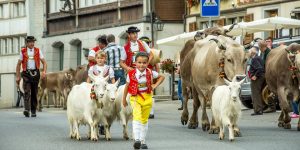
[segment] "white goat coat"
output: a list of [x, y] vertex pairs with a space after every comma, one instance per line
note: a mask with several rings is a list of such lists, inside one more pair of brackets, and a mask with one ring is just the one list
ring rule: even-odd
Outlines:
[[[91, 100], [90, 95], [92, 85], [88, 83], [84, 82], [79, 85], [74, 86], [69, 94], [67, 102], [67, 107], [68, 107], [67, 111], [67, 115], [70, 125], [70, 133], [72, 137], [72, 134], [77, 134], [79, 135], [78, 130], [76, 132], [76, 126], [78, 127], [79, 125], [86, 124], [90, 125], [92, 133], [93, 134], [97, 134], [92, 132], [94, 127], [95, 129], [99, 122], [101, 114], [100, 103], [95, 100]], [[71, 130], [75, 130], [75, 132], [76, 133], [72, 133], [73, 131]], [[73, 125], [73, 129], [71, 129], [72, 127]]]
[[241, 103], [238, 94], [235, 102], [231, 99], [229, 86], [225, 85], [221, 86], [218, 86], [215, 90], [212, 97], [212, 111], [215, 121], [217, 127], [220, 127], [220, 134], [222, 131], [224, 135], [224, 128], [227, 126], [229, 129], [229, 139], [232, 140], [234, 139], [233, 130], [233, 128], [237, 127], [237, 122], [241, 115]]

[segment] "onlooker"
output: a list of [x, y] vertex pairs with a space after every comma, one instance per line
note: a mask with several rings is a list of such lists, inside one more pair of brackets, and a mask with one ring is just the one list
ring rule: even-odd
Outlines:
[[116, 44], [115, 41], [115, 37], [113, 34], [109, 34], [107, 37], [107, 40], [108, 44], [103, 50], [107, 55], [107, 59], [106, 64], [113, 68], [114, 72], [115, 80], [120, 80], [119, 85], [124, 85], [126, 82], [125, 77], [125, 73], [123, 68], [121, 68], [120, 64], [120, 60], [124, 60], [126, 56], [125, 51], [123, 47]]
[[180, 72], [180, 64], [177, 64], [176, 71], [176, 72], [179, 76], [178, 83], [178, 92], [177, 90], [178, 94], [178, 98], [181, 102], [181, 107], [178, 108], [178, 110], [183, 110], [183, 104], [182, 89], [181, 79]]
[[264, 81], [264, 67], [262, 58], [258, 56], [256, 56], [257, 51], [255, 47], [254, 47], [250, 49], [251, 59], [252, 57], [249, 73], [250, 71], [251, 85], [251, 91], [252, 91], [251, 95], [254, 109], [254, 113], [250, 114], [253, 116], [254, 115], [262, 115], [263, 113], [262, 94], [262, 89]]
[[[261, 56], [263, 61], [263, 66], [265, 70], [265, 63], [268, 55], [271, 50], [270, 49], [268, 46], [268, 43], [266, 41], [262, 40], [260, 41], [259, 41], [258, 45], [261, 52]], [[276, 106], [275, 99], [271, 98], [268, 99], [267, 109], [264, 110], [264, 113], [267, 113], [276, 112]], [[262, 86], [264, 86], [261, 88], [264, 88], [266, 84], [266, 82], [265, 80]]]
[[293, 111], [291, 115], [289, 116], [292, 118], [299, 118], [299, 102], [297, 102], [293, 101], [292, 103], [292, 107]]
[[269, 49], [273, 49], [273, 38], [271, 37], [266, 38], [265, 40], [267, 44], [267, 46]]

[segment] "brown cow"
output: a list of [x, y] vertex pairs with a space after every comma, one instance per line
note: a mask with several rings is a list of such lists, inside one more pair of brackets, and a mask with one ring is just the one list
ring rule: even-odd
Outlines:
[[53, 73], [47, 73], [45, 78], [40, 81], [40, 86], [41, 90], [39, 101], [40, 105], [41, 103], [41, 98], [42, 100], [44, 96], [45, 97], [47, 102], [48, 107], [49, 107], [48, 94], [48, 92], [55, 92], [56, 94], [55, 93], [54, 103], [55, 107], [57, 107], [60, 100], [60, 96], [64, 97], [63, 98], [63, 100], [62, 104], [64, 109], [66, 109], [66, 102], [68, 94], [73, 86], [74, 83], [73, 82], [76, 71], [72, 69], [68, 69], [68, 70], [61, 71]]
[[[279, 99], [281, 110], [282, 110], [278, 120], [279, 121], [278, 126], [286, 129], [290, 129], [291, 125], [290, 123], [291, 119], [289, 115], [289, 106], [288, 95], [291, 94], [293, 95], [293, 100], [297, 100], [299, 95], [299, 84], [300, 76], [299, 72], [300, 66], [300, 54], [297, 53], [300, 49], [300, 44], [293, 43], [287, 47], [287, 46], [282, 45], [276, 48], [271, 50], [267, 58], [266, 63], [266, 69], [265, 76], [268, 87], [272, 92], [277, 94]], [[300, 131], [300, 120], [299, 118], [297, 130]]]
[[74, 76], [75, 84], [77, 85], [83, 83], [81, 82], [86, 82], [87, 80], [88, 75], [87, 70], [87, 65], [79, 65], [81, 66], [77, 66], [75, 73], [75, 78]]

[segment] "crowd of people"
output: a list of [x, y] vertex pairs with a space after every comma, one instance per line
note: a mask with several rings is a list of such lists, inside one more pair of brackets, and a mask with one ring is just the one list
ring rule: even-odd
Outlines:
[[[254, 111], [255, 112], [250, 115], [263, 115], [263, 113], [269, 113], [276, 112], [276, 102], [274, 96], [269, 96], [267, 105], [263, 105], [262, 94], [263, 89], [266, 85], [266, 81], [264, 76], [265, 70], [265, 65], [269, 52], [274, 48], [273, 45], [273, 41], [271, 37], [266, 38], [268, 39], [258, 41], [258, 46], [256, 46], [252, 47], [249, 51], [251, 56], [250, 63], [249, 76], [251, 80], [251, 94], [253, 105]], [[293, 101], [292, 102], [292, 109], [293, 111], [290, 116], [292, 118], [299, 118], [299, 116], [298, 103]], [[280, 43], [280, 45], [284, 45], [284, 43]]]

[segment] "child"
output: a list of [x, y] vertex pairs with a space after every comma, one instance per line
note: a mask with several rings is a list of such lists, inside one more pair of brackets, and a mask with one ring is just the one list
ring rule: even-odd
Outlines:
[[[148, 64], [149, 56], [147, 53], [141, 52], [136, 55], [135, 64], [136, 62], [136, 69], [129, 71], [127, 77], [127, 82], [125, 86], [123, 98], [123, 104], [125, 108], [127, 105], [126, 99], [128, 92], [130, 95], [130, 103], [133, 110], [133, 123], [132, 123], [134, 138], [134, 143], [133, 147], [136, 149], [148, 149], [148, 148], [145, 142], [145, 138], [147, 133], [148, 127], [148, 118], [151, 110], [152, 104], [152, 92], [157, 86], [161, 84], [164, 79], [164, 77], [160, 75], [155, 71], [151, 71], [151, 70], [147, 68]], [[156, 79], [157, 77], [157, 82], [154, 84], [152, 84], [152, 78]]]
[[[107, 65], [105, 65], [106, 60], [107, 56], [105, 52], [103, 51], [98, 51], [97, 53], [96, 51], [95, 59], [97, 63], [97, 64], [89, 68], [88, 75], [89, 73], [89, 75], [93, 73], [93, 74], [97, 76], [98, 75], [102, 74], [104, 78], [105, 77], [106, 77], [108, 74], [111, 82], [111, 83], [115, 83], [114, 72], [112, 68]], [[87, 80], [88, 84], [89, 83], [91, 82], [89, 78]]]

